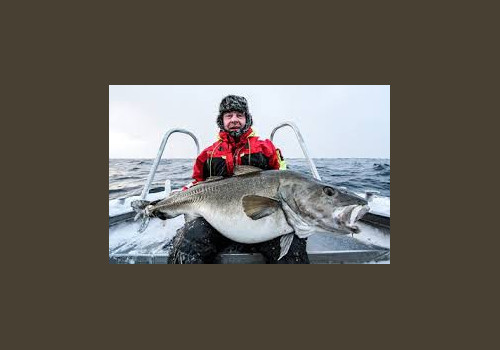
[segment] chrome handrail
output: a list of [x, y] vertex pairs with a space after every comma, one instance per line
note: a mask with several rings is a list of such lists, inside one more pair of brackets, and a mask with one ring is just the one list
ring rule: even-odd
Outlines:
[[177, 132], [186, 134], [192, 137], [196, 145], [197, 149], [197, 156], [200, 152], [200, 149], [198, 140], [194, 134], [187, 130], [183, 129], [176, 128], [171, 130], [167, 131], [163, 138], [156, 158], [149, 173], [147, 181], [144, 187], [140, 197], [141, 200], [144, 200], [149, 191], [150, 186], [152, 182], [166, 145], [167, 142], [170, 135]]
[[309, 164], [309, 166], [313, 175], [316, 179], [321, 180], [320, 176], [313, 161], [310, 157], [308, 153], [307, 148], [304, 141], [302, 136], [297, 126], [294, 122], [290, 121], [285, 121], [274, 128], [272, 132], [270, 138], [273, 142], [273, 138], [276, 131], [281, 128], [285, 126], [289, 126], [293, 129], [298, 140], [298, 141], [303, 153], [307, 160]]

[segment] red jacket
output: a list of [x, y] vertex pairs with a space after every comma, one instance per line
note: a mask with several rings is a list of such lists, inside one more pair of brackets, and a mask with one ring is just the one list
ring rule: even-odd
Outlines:
[[235, 164], [242, 165], [252, 165], [267, 170], [280, 168], [280, 161], [282, 161], [281, 152], [273, 144], [270, 140], [260, 140], [251, 128], [241, 136], [237, 144], [234, 138], [224, 131], [220, 131], [218, 141], [201, 152], [197, 158], [194, 167], [193, 173], [194, 183], [204, 180], [211, 176], [228, 176], [232, 175]]

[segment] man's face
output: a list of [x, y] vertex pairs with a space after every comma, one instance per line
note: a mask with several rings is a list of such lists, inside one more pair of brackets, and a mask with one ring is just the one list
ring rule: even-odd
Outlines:
[[223, 115], [223, 119], [224, 129], [227, 131], [237, 131], [244, 127], [246, 123], [246, 118], [244, 113], [243, 113], [235, 111], [231, 112], [228, 112], [224, 114]]

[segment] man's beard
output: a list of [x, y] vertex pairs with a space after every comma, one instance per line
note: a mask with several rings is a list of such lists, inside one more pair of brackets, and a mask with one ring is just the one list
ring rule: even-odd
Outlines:
[[[240, 126], [237, 130], [228, 130], [228, 132], [231, 136], [236, 137], [238, 137], [242, 135], [243, 134], [244, 126]], [[232, 127], [231, 125], [230, 128]]]

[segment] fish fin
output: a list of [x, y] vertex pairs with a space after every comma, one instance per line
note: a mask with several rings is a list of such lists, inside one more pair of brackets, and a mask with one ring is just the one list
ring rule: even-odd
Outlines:
[[145, 208], [151, 203], [150, 201], [142, 200], [135, 200], [131, 202], [131, 206], [136, 213], [142, 213]]
[[252, 173], [260, 172], [263, 170], [262, 169], [257, 167], [246, 165], [238, 165], [234, 167], [234, 172], [233, 170], [234, 176], [239, 176]]
[[293, 229], [296, 235], [300, 238], [304, 238], [309, 236], [315, 232], [318, 228], [309, 223], [297, 213], [290, 207], [286, 200], [282, 200], [281, 205], [287, 222]]
[[140, 226], [138, 230], [138, 233], [141, 233], [145, 231], [150, 221], [150, 217], [144, 215], [142, 219], [141, 225]]
[[144, 232], [148, 225], [150, 221], [150, 219], [152, 215], [152, 208], [154, 208], [155, 207], [151, 204], [152, 202], [144, 200], [136, 200], [131, 203], [131, 206], [137, 214], [136, 215], [134, 219], [134, 221], [138, 220], [141, 216], [142, 218], [141, 223], [138, 230], [138, 234]]
[[281, 236], [280, 241], [280, 245], [281, 249], [280, 251], [280, 255], [278, 259], [279, 260], [287, 254], [289, 250], [292, 243], [294, 237], [294, 233], [291, 233]]
[[257, 220], [270, 215], [274, 213], [277, 209], [281, 207], [280, 202], [276, 199], [262, 196], [252, 195], [247, 195], [242, 198], [242, 203], [245, 214], [253, 220]]

